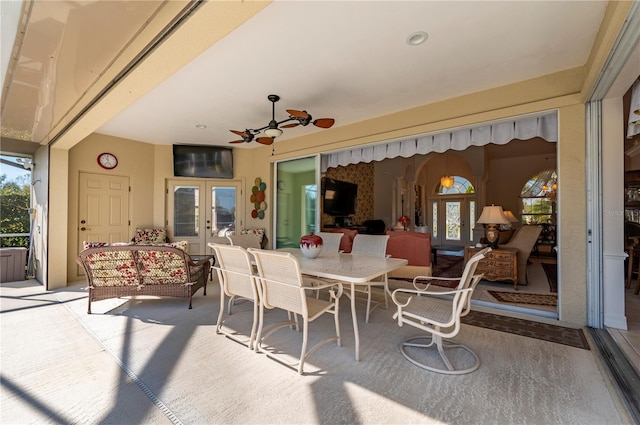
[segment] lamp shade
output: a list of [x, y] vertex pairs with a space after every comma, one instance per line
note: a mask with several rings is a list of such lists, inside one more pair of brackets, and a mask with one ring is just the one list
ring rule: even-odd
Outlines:
[[519, 221], [510, 210], [505, 210], [504, 213], [505, 217], [512, 223], [516, 223], [519, 222]]
[[484, 206], [482, 213], [476, 222], [482, 224], [510, 224], [510, 222], [505, 215], [502, 207], [500, 206], [490, 205], [492, 206]]

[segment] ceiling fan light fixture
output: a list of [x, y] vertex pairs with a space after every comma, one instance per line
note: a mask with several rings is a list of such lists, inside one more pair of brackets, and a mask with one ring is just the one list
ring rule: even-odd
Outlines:
[[283, 132], [281, 129], [277, 128], [270, 128], [265, 130], [265, 135], [269, 137], [275, 138], [281, 136]]
[[258, 137], [256, 140], [259, 144], [272, 145], [275, 139], [283, 134], [282, 128], [291, 128], [300, 125], [305, 126], [310, 123], [319, 128], [328, 128], [332, 127], [335, 121], [333, 118], [322, 118], [312, 121], [312, 116], [305, 111], [293, 110], [287, 110], [289, 116], [281, 121], [275, 120], [275, 103], [280, 100], [280, 96], [272, 94], [268, 96], [268, 100], [272, 103], [272, 117], [267, 125], [259, 128], [251, 129], [246, 129], [245, 131], [229, 130], [233, 133], [241, 137], [241, 140], [235, 140], [228, 143], [236, 143], [251, 142], [255, 135], [259, 135], [263, 132], [266, 137]]
[[409, 35], [406, 41], [408, 45], [413, 46], [417, 46], [424, 43], [428, 38], [428, 34], [426, 32], [422, 31], [418, 31]]

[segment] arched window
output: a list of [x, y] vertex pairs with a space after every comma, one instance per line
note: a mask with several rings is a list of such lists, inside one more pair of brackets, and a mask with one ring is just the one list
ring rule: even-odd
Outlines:
[[551, 223], [555, 222], [555, 205], [557, 189], [557, 174], [555, 170], [544, 170], [529, 180], [524, 186], [521, 192], [522, 208], [522, 221], [526, 224]]
[[471, 194], [475, 193], [474, 186], [466, 178], [459, 176], [453, 176], [453, 185], [448, 188], [444, 187], [441, 183], [438, 183], [436, 191], [439, 195], [462, 194]]

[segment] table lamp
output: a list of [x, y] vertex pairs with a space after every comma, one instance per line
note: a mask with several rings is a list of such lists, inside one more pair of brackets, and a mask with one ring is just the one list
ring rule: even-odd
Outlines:
[[511, 224], [505, 215], [501, 206], [490, 205], [492, 206], [484, 206], [482, 213], [476, 222], [485, 225], [485, 234], [488, 244], [491, 248], [496, 248], [498, 244], [499, 234], [498, 225]]
[[514, 224], [519, 222], [519, 221], [510, 210], [504, 210], [504, 214], [510, 223], [507, 225], [503, 225], [501, 226], [503, 230], [507, 230], [511, 228]]

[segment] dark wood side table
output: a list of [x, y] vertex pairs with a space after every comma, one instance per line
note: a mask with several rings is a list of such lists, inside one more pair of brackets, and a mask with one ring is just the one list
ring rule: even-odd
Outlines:
[[[476, 273], [484, 275], [483, 279], [491, 281], [512, 281], [516, 291], [517, 289], [518, 280], [517, 261], [517, 254], [518, 250], [514, 248], [497, 248], [486, 254], [485, 258], [480, 261], [477, 266]], [[484, 247], [471, 247], [467, 245], [465, 248], [465, 262]]]
[[193, 262], [198, 263], [205, 260], [208, 260], [210, 265], [209, 268], [209, 280], [213, 280], [213, 270], [212, 268], [215, 264], [215, 256], [211, 254], [191, 254], [193, 255], [189, 255]]

